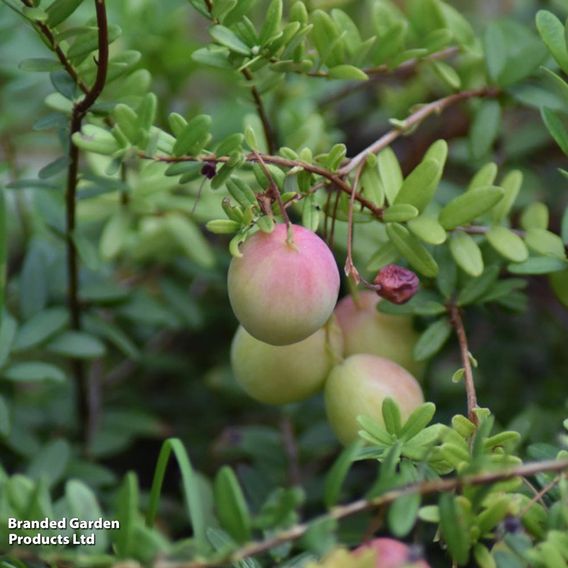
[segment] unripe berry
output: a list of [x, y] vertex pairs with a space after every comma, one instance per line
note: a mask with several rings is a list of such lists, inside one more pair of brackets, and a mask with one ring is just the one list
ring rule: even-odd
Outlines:
[[245, 242], [242, 249], [242, 257], [232, 259], [228, 275], [228, 289], [230, 302], [237, 319], [250, 334], [260, 341], [274, 345], [289, 345], [307, 338], [321, 328], [331, 315], [337, 299], [340, 282], [339, 273], [334, 257], [325, 243], [314, 233], [296, 224], [290, 227], [292, 242], [288, 240], [287, 226], [279, 223], [270, 234], [258, 232]]
[[336, 307], [335, 314], [344, 336], [345, 357], [360, 353], [367, 353], [390, 359], [407, 369], [412, 374], [419, 377], [422, 373], [423, 365], [413, 359], [413, 349], [418, 337], [413, 328], [411, 317], [388, 315], [377, 311], [376, 307], [380, 299], [374, 291], [364, 290], [358, 293], [355, 301], [350, 295], [342, 299]]
[[401, 542], [390, 538], [377, 538], [353, 550], [354, 555], [358, 555], [370, 549], [374, 550], [376, 554], [376, 561], [375, 568], [430, 568], [429, 564], [420, 558], [412, 547]]
[[378, 424], [384, 425], [381, 409], [385, 398], [390, 397], [396, 402], [400, 409], [403, 421], [424, 401], [421, 387], [413, 376], [400, 366], [391, 360], [367, 354], [358, 354], [350, 356], [332, 370], [325, 384], [325, 403], [327, 416], [332, 429], [342, 443], [347, 444], [357, 439], [360, 428], [356, 418], [361, 415], [371, 416]]
[[233, 340], [231, 352], [231, 362], [236, 379], [247, 393], [258, 401], [269, 404], [284, 404], [301, 401], [320, 391], [334, 363], [339, 359], [342, 349], [342, 341], [341, 332], [337, 324], [331, 322], [306, 339], [294, 344], [283, 346], [274, 346], [259, 341], [250, 335], [241, 325]]

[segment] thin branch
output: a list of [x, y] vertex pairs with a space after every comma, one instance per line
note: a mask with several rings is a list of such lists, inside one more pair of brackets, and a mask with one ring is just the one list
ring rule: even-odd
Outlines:
[[522, 518], [538, 501], [542, 501], [541, 502], [545, 508], [547, 506], [544, 502], [543, 497], [555, 487], [562, 479], [562, 475], [557, 475], [545, 486], [539, 491], [535, 495], [527, 505], [521, 511], [518, 516]]
[[[292, 160], [278, 156], [266, 154], [259, 154], [260, 158], [266, 163], [280, 166], [284, 168], [300, 168], [304, 170], [320, 176], [326, 179], [342, 191], [350, 196], [353, 190], [351, 186], [335, 172], [326, 169], [320, 166], [297, 160]], [[224, 163], [231, 159], [227, 156], [222, 156], [216, 157], [210, 154], [197, 156], [150, 156], [143, 153], [139, 153], [139, 158], [169, 163], [173, 163], [189, 161], [220, 163]], [[377, 206], [358, 193], [356, 193], [355, 199], [371, 212], [377, 219], [382, 219], [383, 212], [383, 208]], [[252, 163], [258, 163], [259, 159], [256, 154], [251, 152], [244, 157], [246, 161]]]
[[482, 88], [459, 92], [437, 100], [422, 106], [416, 111], [406, 118], [399, 127], [391, 130], [351, 159], [339, 170], [338, 175], [343, 176], [351, 172], [370, 154], [377, 154], [410, 129], [418, 125], [425, 119], [433, 114], [438, 114], [449, 107], [466, 100], [473, 98], [494, 97], [498, 95], [500, 91], [493, 87], [484, 87]]
[[[78, 179], [79, 149], [72, 141], [73, 135], [81, 130], [83, 118], [102, 92], [105, 84], [108, 66], [108, 27], [105, 4], [104, 0], [95, 0], [96, 15], [98, 28], [98, 62], [96, 78], [92, 87], [86, 94], [84, 98], [73, 107], [70, 124], [69, 141], [69, 162], [65, 195], [66, 207], [66, 236], [68, 285], [67, 294], [71, 323], [71, 327], [75, 330], [81, 330], [81, 310], [79, 294], [79, 264], [78, 253], [75, 242], [76, 220], [76, 198]], [[82, 360], [72, 359], [71, 364], [77, 381], [78, 395], [78, 405], [80, 416], [85, 418], [83, 436], [87, 436], [90, 419], [89, 390]]]
[[347, 256], [344, 269], [346, 276], [354, 281], [355, 284], [359, 284], [361, 278], [359, 272], [355, 266], [353, 260], [352, 252], [353, 244], [353, 225], [354, 203], [355, 197], [357, 194], [361, 176], [365, 165], [365, 160], [363, 160], [357, 170], [350, 199], [348, 215], [348, 225], [347, 248]]
[[[276, 138], [260, 93], [254, 84], [250, 88], [257, 110], [260, 119], [262, 124], [268, 150], [270, 154], [275, 154], [277, 145]], [[251, 82], [253, 81], [253, 76], [249, 69], [244, 68], [241, 72], [246, 79]]]
[[474, 424], [478, 423], [477, 415], [474, 411], [478, 407], [477, 402], [477, 398], [469, 350], [467, 337], [459, 308], [453, 303], [449, 306], [450, 314], [450, 318], [458, 339], [462, 363], [464, 371], [464, 376], [467, 400], [468, 417]]
[[280, 191], [271, 173], [261, 155], [255, 150], [253, 150], [253, 154], [254, 154], [262, 170], [268, 181], [269, 185], [268, 189], [273, 199], [278, 205], [280, 211], [284, 219], [286, 226], [290, 229], [290, 220], [281, 196]]
[[283, 417], [280, 423], [280, 429], [282, 437], [283, 445], [288, 461], [289, 482], [293, 486], [300, 486], [302, 478], [299, 462], [299, 453], [296, 441], [292, 422], [289, 417]]
[[[41, 33], [50, 49], [55, 53], [63, 67], [71, 77], [73, 81], [85, 94], [89, 92], [89, 87], [80, 78], [77, 71], [62, 49], [49, 26], [43, 22], [36, 22], [32, 25]], [[21, 0], [23, 4], [30, 8], [34, 6], [32, 0]]]
[[339, 101], [355, 92], [366, 89], [370, 86], [384, 79], [387, 75], [394, 78], [403, 77], [415, 72], [420, 64], [424, 62], [443, 60], [451, 57], [459, 52], [459, 48], [455, 47], [450, 47], [434, 53], [424, 58], [414, 58], [406, 61], [396, 68], [392, 69], [385, 65], [378, 66], [373, 68], [363, 69], [370, 77], [369, 81], [363, 81], [351, 82], [340, 89], [323, 98], [319, 102], [319, 106], [323, 107]]
[[185, 563], [167, 562], [159, 562], [156, 568], [212, 568], [238, 562], [246, 558], [261, 554], [285, 543], [297, 540], [306, 534], [315, 522], [331, 519], [339, 521], [353, 515], [381, 508], [390, 504], [402, 497], [413, 494], [426, 495], [459, 490], [468, 486], [488, 485], [518, 477], [525, 477], [547, 472], [568, 472], [568, 459], [564, 460], [553, 460], [531, 463], [512, 468], [502, 470], [446, 479], [439, 479], [417, 483], [389, 491], [373, 499], [363, 499], [344, 505], [334, 507], [327, 513], [312, 521], [297, 525], [281, 532], [266, 540], [250, 543], [223, 558], [212, 561], [201, 561]]

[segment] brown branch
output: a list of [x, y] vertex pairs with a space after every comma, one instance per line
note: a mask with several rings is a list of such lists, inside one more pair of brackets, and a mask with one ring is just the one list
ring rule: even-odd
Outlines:
[[472, 98], [491, 97], [497, 96], [500, 92], [496, 87], [484, 87], [482, 88], [459, 92], [437, 100], [422, 106], [416, 111], [407, 117], [400, 126], [389, 131], [376, 141], [347, 162], [338, 172], [338, 176], [344, 176], [352, 171], [370, 154], [377, 154], [410, 129], [418, 125], [425, 119], [433, 114], [438, 114], [449, 107], [458, 103]]
[[[94, 104], [104, 88], [108, 66], [108, 27], [105, 4], [104, 0], [95, 0], [96, 15], [98, 28], [98, 62], [96, 78], [93, 85], [87, 92], [84, 98], [73, 107], [70, 123], [69, 142], [69, 162], [65, 195], [66, 207], [66, 235], [68, 280], [67, 299], [71, 322], [71, 327], [75, 330], [81, 330], [81, 310], [79, 294], [79, 264], [78, 253], [75, 242], [76, 218], [76, 198], [78, 179], [79, 149], [73, 142], [72, 138], [74, 134], [80, 132], [83, 119], [90, 108]], [[89, 390], [85, 373], [83, 362], [77, 359], [72, 359], [71, 363], [77, 383], [78, 397], [78, 408], [81, 416], [84, 420], [83, 427], [83, 437], [87, 438], [90, 420]]]
[[402, 497], [413, 494], [427, 495], [444, 492], [455, 491], [470, 486], [488, 485], [518, 477], [525, 477], [547, 472], [568, 472], [568, 459], [562, 460], [551, 460], [526, 464], [513, 468], [459, 477], [426, 481], [391, 490], [373, 499], [362, 499], [348, 504], [334, 507], [326, 514], [310, 522], [297, 525], [263, 541], [253, 542], [246, 545], [223, 558], [211, 561], [199, 561], [186, 563], [166, 562], [159, 562], [156, 568], [212, 568], [238, 562], [246, 558], [260, 554], [288, 542], [294, 541], [305, 535], [315, 522], [331, 519], [339, 521], [353, 515], [381, 508], [392, 503]]
[[[85, 94], [89, 92], [89, 88], [80, 78], [77, 71], [72, 64], [57, 41], [50, 27], [45, 22], [34, 22], [34, 26], [41, 34], [44, 38], [49, 48], [55, 53], [63, 67], [71, 77], [74, 82]], [[34, 6], [32, 0], [21, 0], [23, 4], [30, 8]]]
[[[277, 146], [276, 137], [271, 125], [268, 115], [261, 96], [256, 86], [252, 85], [250, 88], [257, 110], [260, 119], [262, 124], [269, 154], [275, 154]], [[244, 77], [249, 81], [253, 82], [253, 76], [249, 69], [244, 68], [241, 72]]]
[[347, 248], [347, 255], [344, 268], [345, 273], [347, 277], [352, 279], [358, 285], [361, 279], [359, 272], [355, 266], [353, 260], [352, 250], [353, 246], [353, 225], [354, 203], [355, 198], [358, 189], [361, 176], [366, 162], [363, 160], [357, 170], [350, 198], [348, 214], [348, 225]]
[[361, 81], [353, 82], [321, 99], [318, 104], [322, 107], [332, 104], [350, 95], [355, 92], [366, 89], [370, 86], [384, 79], [386, 75], [395, 78], [404, 77], [415, 72], [419, 65], [424, 62], [443, 60], [451, 57], [459, 52], [459, 48], [455, 47], [449, 47], [423, 58], [414, 58], [406, 61], [396, 68], [392, 69], [385, 65], [383, 65], [372, 68], [362, 69], [370, 77], [369, 81]]
[[270, 171], [267, 167], [265, 162], [260, 154], [255, 150], [253, 150], [253, 154], [254, 154], [262, 170], [268, 181], [269, 185], [268, 189], [273, 199], [278, 205], [280, 211], [284, 219], [286, 226], [290, 229], [290, 220], [281, 196], [280, 191]]
[[[352, 187], [336, 173], [314, 164], [307, 163], [300, 160], [292, 160], [278, 156], [265, 154], [258, 154], [265, 163], [280, 166], [284, 168], [300, 168], [306, 171], [313, 173], [326, 179], [342, 191], [350, 196], [352, 193]], [[150, 156], [140, 152], [138, 156], [143, 159], [153, 160], [168, 163], [174, 163], [188, 161], [206, 162], [215, 163], [224, 163], [231, 159], [227, 156], [216, 157], [210, 154], [198, 156]], [[383, 212], [383, 208], [377, 206], [358, 193], [356, 193], [355, 199], [371, 212], [377, 219], [382, 219]], [[257, 163], [260, 159], [252, 152], [245, 156], [246, 161], [252, 163]]]
[[459, 308], [453, 303], [449, 305], [450, 318], [459, 342], [461, 358], [464, 371], [464, 376], [467, 400], [468, 418], [475, 424], [479, 423], [475, 411], [477, 407], [477, 398], [474, 380], [467, 337]]

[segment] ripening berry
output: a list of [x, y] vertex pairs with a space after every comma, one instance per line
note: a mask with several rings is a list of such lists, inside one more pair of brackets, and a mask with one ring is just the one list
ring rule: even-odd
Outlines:
[[257, 401], [269, 404], [284, 404], [301, 401], [320, 391], [334, 363], [340, 358], [342, 350], [342, 341], [341, 332], [337, 324], [331, 322], [306, 339], [294, 344], [283, 346], [270, 345], [259, 341], [253, 337], [240, 325], [232, 342], [231, 359], [233, 371], [237, 380], [246, 392]]
[[305, 339], [322, 327], [332, 314], [338, 295], [340, 282], [339, 273], [334, 257], [325, 243], [314, 233], [298, 225], [291, 225], [292, 242], [288, 241], [288, 232], [285, 224], [277, 224], [271, 234], [258, 232], [244, 243], [241, 258], [233, 258], [228, 272], [228, 289], [231, 305], [238, 320], [251, 335], [260, 341], [274, 345], [288, 345]]
[[365, 544], [352, 551], [356, 556], [370, 549], [374, 550], [376, 554], [376, 561], [375, 568], [430, 568], [429, 564], [425, 561], [416, 553], [416, 549], [401, 542], [390, 538], [377, 538]]
[[396, 402], [400, 409], [402, 419], [405, 420], [424, 400], [421, 388], [415, 378], [402, 367], [390, 360], [367, 354], [359, 354], [350, 356], [332, 370], [326, 382], [324, 391], [326, 411], [329, 423], [341, 443], [347, 444], [357, 439], [360, 428], [356, 418], [361, 415], [367, 415], [383, 426], [382, 405], [385, 398], [390, 397]]
[[413, 328], [411, 317], [388, 315], [377, 311], [377, 305], [380, 299], [373, 291], [365, 290], [358, 293], [356, 299], [349, 295], [342, 299], [336, 307], [335, 314], [344, 336], [345, 357], [359, 353], [366, 353], [390, 359], [402, 366], [415, 376], [420, 377], [424, 365], [414, 360], [413, 355], [413, 349], [418, 337]]

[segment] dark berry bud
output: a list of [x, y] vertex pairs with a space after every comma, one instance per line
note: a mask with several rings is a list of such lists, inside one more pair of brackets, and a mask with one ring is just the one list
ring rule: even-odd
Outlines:
[[201, 174], [205, 176], [206, 178], [211, 179], [215, 177], [216, 173], [216, 164], [211, 162], [205, 162], [201, 170]]
[[374, 283], [377, 287], [377, 291], [378, 295], [391, 302], [397, 304], [403, 304], [409, 301], [417, 292], [419, 288], [419, 280], [416, 274], [410, 270], [394, 264], [389, 264], [381, 269], [375, 278]]
[[522, 528], [522, 523], [517, 517], [509, 516], [503, 520], [503, 528], [506, 533], [515, 533], [519, 532]]

